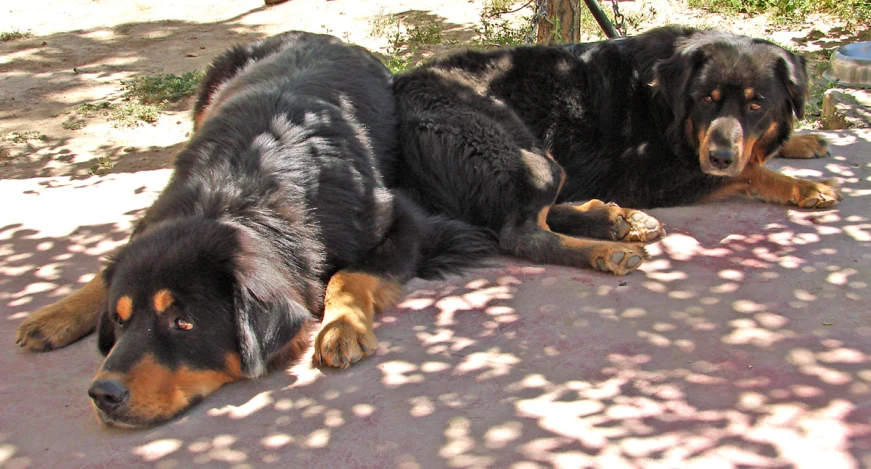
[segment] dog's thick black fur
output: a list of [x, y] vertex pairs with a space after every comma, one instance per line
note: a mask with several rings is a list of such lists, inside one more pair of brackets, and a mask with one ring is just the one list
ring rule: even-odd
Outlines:
[[615, 240], [647, 241], [662, 234], [658, 222], [638, 212], [626, 213], [617, 207], [595, 201], [583, 206], [568, 203], [598, 199], [634, 208], [682, 205], [739, 194], [807, 207], [826, 207], [840, 200], [836, 190], [828, 185], [788, 178], [761, 167], [778, 150], [792, 157], [817, 157], [826, 153], [824, 141], [812, 135], [789, 140], [794, 120], [803, 116], [807, 84], [804, 60], [771, 42], [711, 31], [666, 26], [631, 38], [564, 46], [536, 46], [490, 51], [469, 51], [438, 60], [398, 77], [395, 83], [403, 158], [400, 162], [400, 177], [425, 207], [499, 232], [503, 249], [540, 261], [585, 264], [621, 273], [638, 265], [637, 257], [617, 251], [592, 256], [575, 248], [577, 243], [560, 235], [585, 236]]
[[374, 351], [376, 343], [371, 321], [375, 310], [390, 306], [402, 284], [416, 275], [434, 277], [470, 265], [496, 249], [490, 234], [461, 222], [428, 214], [384, 183], [395, 164], [397, 141], [390, 73], [372, 54], [328, 36], [294, 32], [230, 50], [213, 62], [203, 82], [195, 110], [196, 134], [178, 156], [170, 182], [140, 222], [128, 244], [110, 260], [101, 277], [61, 302], [33, 315], [19, 330], [19, 343], [30, 348], [55, 348], [78, 338], [58, 333], [88, 322], [93, 329], [97, 316], [84, 310], [104, 305], [98, 329], [100, 350], [107, 356], [89, 391], [100, 420], [118, 426], [146, 426], [168, 420], [226, 382], [263, 375], [272, 362], [296, 358], [303, 348], [311, 319], [324, 319], [314, 350], [317, 362], [342, 368]]

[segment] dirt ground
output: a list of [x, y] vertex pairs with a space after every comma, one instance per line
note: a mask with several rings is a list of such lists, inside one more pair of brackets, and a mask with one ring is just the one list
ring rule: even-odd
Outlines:
[[[31, 36], [0, 44], [0, 179], [17, 179], [44, 176], [73, 176], [86, 178], [98, 173], [122, 173], [169, 167], [175, 154], [189, 135], [191, 99], [168, 106], [156, 123], [121, 128], [103, 116], [83, 118], [69, 111], [76, 105], [106, 101], [119, 104], [122, 98], [122, 80], [165, 73], [179, 74], [206, 67], [211, 59], [229, 46], [292, 29], [329, 33], [381, 53], [389, 51], [387, 35], [372, 36], [374, 19], [413, 14], [422, 21], [438, 22], [449, 46], [428, 46], [420, 50], [424, 56], [435, 50], [461, 47], [475, 36], [484, 0], [389, 0], [369, 1], [347, 0], [292, 0], [270, 7], [257, 0], [220, 0], [208, 2], [177, 2], [169, 0], [143, 0], [117, 3], [106, 0], [46, 0], [38, 2], [8, 2], [0, 19], [0, 32], [21, 31]], [[772, 27], [765, 17], [723, 17], [688, 9], [680, 1], [658, 0], [621, 2], [623, 12], [643, 21], [636, 30], [671, 22], [715, 27], [745, 34], [770, 38], [800, 50], [828, 48], [848, 37], [834, 20], [813, 17], [808, 24]], [[13, 132], [39, 138], [12, 139]]]
[[[795, 177], [839, 180], [845, 200], [831, 210], [811, 211], [741, 200], [703, 206], [658, 209], [651, 214], [668, 223], [669, 236], [647, 247], [652, 257], [636, 274], [619, 278], [589, 269], [533, 265], [504, 257], [485, 269], [443, 282], [414, 281], [406, 287], [403, 303], [378, 318], [379, 348], [376, 355], [340, 372], [315, 368], [309, 360], [261, 379], [228, 386], [176, 421], [142, 432], [114, 431], [97, 425], [86, 391], [101, 359], [93, 336], [49, 354], [32, 354], [13, 347], [15, 328], [32, 310], [62, 297], [92, 278], [103, 256], [124, 243], [133, 223], [168, 180], [173, 157], [189, 136], [191, 99], [170, 106], [155, 124], [118, 128], [104, 116], [86, 117], [83, 128], [74, 129], [71, 108], [80, 104], [122, 101], [122, 79], [203, 69], [215, 55], [234, 44], [292, 29], [327, 32], [386, 55], [389, 38], [371, 35], [373, 20], [389, 15], [412, 16], [441, 25], [447, 44], [418, 51], [424, 56], [467, 44], [474, 37], [484, 0], [291, 0], [268, 8], [259, 0], [175, 2], [168, 0], [5, 0], [0, 7], [0, 32], [29, 31], [27, 38], [0, 43], [0, 306], [0, 468], [231, 467], [235, 468], [320, 467], [669, 468], [768, 467], [806, 469], [871, 467], [871, 327], [867, 309], [871, 291], [871, 150], [871, 129], [824, 132], [832, 147], [832, 157], [815, 160], [774, 160], [771, 167]], [[724, 18], [687, 9], [679, 0], [621, 1], [621, 9], [646, 19], [639, 29], [667, 23], [699, 24], [772, 39], [801, 51], [827, 50], [856, 36], [829, 19], [815, 18], [802, 25], [772, 26], [763, 18]], [[14, 133], [45, 136], [20, 142], [5, 138]], [[94, 165], [108, 170], [102, 175], [91, 175]]]

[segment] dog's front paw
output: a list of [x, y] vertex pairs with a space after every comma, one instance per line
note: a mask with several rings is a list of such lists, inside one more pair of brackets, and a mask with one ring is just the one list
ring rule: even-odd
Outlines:
[[802, 135], [793, 135], [786, 141], [777, 155], [783, 158], [804, 159], [809, 159], [827, 157], [831, 155], [828, 143], [823, 137], [815, 134], [806, 134]]
[[318, 335], [315, 342], [314, 360], [317, 365], [344, 368], [375, 352], [378, 342], [373, 330], [348, 317], [340, 317], [324, 325]]
[[803, 208], [816, 208], [821, 209], [831, 207], [842, 199], [838, 187], [837, 182], [833, 180], [822, 182], [818, 182], [801, 180], [798, 189], [798, 195], [793, 201], [794, 204]]
[[593, 266], [601, 271], [613, 273], [617, 275], [625, 275], [637, 269], [649, 255], [641, 244], [636, 244], [608, 243], [603, 243], [603, 246], [595, 251], [593, 255]]
[[52, 304], [36, 311], [21, 324], [16, 332], [15, 343], [21, 347], [34, 351], [47, 351], [65, 346], [90, 332], [92, 326], [75, 323], [76, 315], [65, 308], [56, 304]]

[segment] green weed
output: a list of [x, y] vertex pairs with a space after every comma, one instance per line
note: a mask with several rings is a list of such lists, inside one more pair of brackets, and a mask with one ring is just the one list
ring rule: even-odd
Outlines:
[[110, 158], [106, 157], [99, 157], [96, 164], [89, 167], [89, 174], [97, 176], [104, 175], [114, 168], [114, 162], [112, 162]]
[[480, 16], [480, 25], [475, 28], [477, 36], [473, 43], [482, 47], [493, 47], [516, 46], [526, 43], [531, 37], [533, 27], [531, 15], [518, 18], [513, 21], [504, 17], [515, 2], [506, 0], [486, 0]]
[[171, 102], [176, 102], [195, 93], [200, 80], [205, 73], [201, 70], [195, 70], [184, 73], [180, 76], [173, 74], [162, 74], [155, 76], [136, 77], [131, 80], [122, 80], [126, 99], [134, 99], [143, 104], [163, 104]]
[[0, 42], [6, 42], [14, 40], [26, 38], [31, 37], [32, 33], [28, 31], [13, 30], [9, 32], [0, 32]]
[[62, 128], [69, 130], [79, 130], [85, 127], [86, 123], [85, 119], [71, 119], [61, 124]]
[[71, 111], [83, 117], [93, 117], [99, 115], [106, 115], [111, 110], [113, 106], [110, 102], [102, 101], [103, 102], [89, 103], [84, 103], [71, 108]]
[[48, 138], [44, 135], [37, 131], [26, 131], [22, 132], [14, 131], [8, 133], [0, 138], [0, 140], [7, 142], [14, 143], [26, 143], [27, 141], [34, 140], [44, 141]]
[[115, 121], [115, 127], [132, 127], [137, 126], [140, 122], [153, 123], [157, 122], [160, 113], [165, 106], [162, 104], [145, 104], [138, 102], [127, 102], [120, 106], [113, 106], [113, 110], [108, 119]]
[[769, 13], [775, 22], [787, 22], [804, 20], [809, 13], [825, 13], [830, 14], [848, 23], [848, 25], [871, 26], [871, 3], [867, 0], [688, 0], [688, 6], [715, 12], [734, 14], [745, 13], [753, 15], [765, 13]]

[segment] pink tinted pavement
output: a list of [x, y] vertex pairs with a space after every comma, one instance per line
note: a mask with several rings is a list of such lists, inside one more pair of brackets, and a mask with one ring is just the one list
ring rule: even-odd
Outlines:
[[445, 281], [412, 281], [401, 304], [378, 319], [380, 346], [374, 355], [343, 372], [313, 368], [309, 360], [262, 379], [228, 385], [179, 419], [141, 432], [100, 428], [92, 415], [86, 389], [101, 360], [93, 336], [53, 353], [26, 353], [13, 344], [14, 331], [29, 312], [68, 293], [99, 269], [100, 256], [123, 243], [132, 221], [155, 196], [170, 173], [165, 170], [82, 179], [56, 178], [4, 181], [0, 185], [0, 305], [0, 467], [175, 468], [200, 467], [411, 468], [457, 467], [668, 468], [704, 467], [839, 468], [871, 467], [871, 219], [871, 131], [828, 132], [834, 157], [810, 161], [774, 161], [771, 165], [795, 176], [841, 180], [844, 201], [831, 210], [809, 211], [742, 200], [699, 206], [650, 211], [668, 226], [669, 236], [649, 246], [652, 258], [640, 271], [624, 277], [498, 258], [491, 265]]

